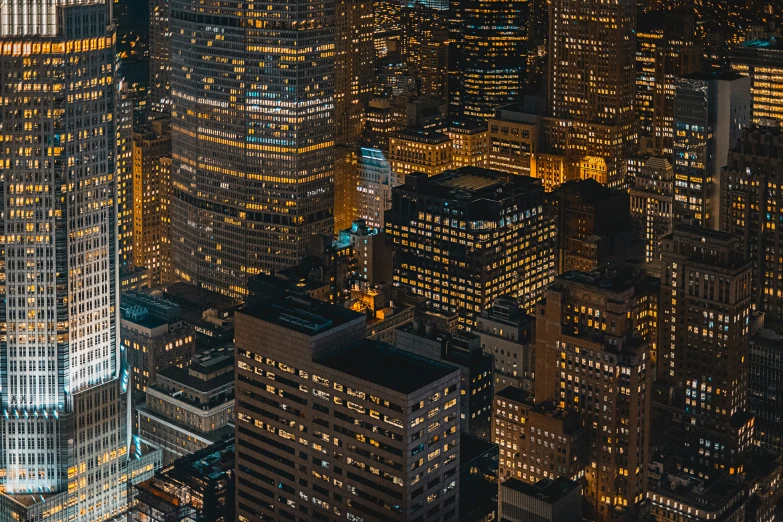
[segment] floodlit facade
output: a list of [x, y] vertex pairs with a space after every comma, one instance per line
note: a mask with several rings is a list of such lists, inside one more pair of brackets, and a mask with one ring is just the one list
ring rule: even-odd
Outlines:
[[236, 0], [206, 5], [186, 0], [176, 0], [171, 3], [172, 111], [172, 259], [176, 276], [197, 286], [237, 298], [247, 295], [247, 279], [254, 274], [281, 269], [294, 264], [305, 255], [310, 236], [333, 233], [334, 61], [335, 49], [334, 2], [274, 1], [262, 8], [250, 9]]
[[118, 93], [115, 81], [115, 47], [110, 2], [39, 2], [31, 10], [27, 1], [5, 3], [0, 11], [0, 98], [5, 109], [0, 116], [1, 139], [6, 145], [0, 151], [0, 239], [0, 420], [0, 520], [104, 521], [124, 514], [127, 504], [127, 450], [124, 391], [127, 381], [118, 336], [117, 202], [115, 109]]

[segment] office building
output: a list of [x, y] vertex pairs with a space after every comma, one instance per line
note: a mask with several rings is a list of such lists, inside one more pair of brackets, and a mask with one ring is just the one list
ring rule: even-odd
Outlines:
[[734, 71], [751, 78], [752, 118], [754, 123], [758, 124], [767, 119], [783, 121], [783, 40], [779, 36], [746, 41], [733, 48], [730, 55], [731, 67]]
[[398, 96], [391, 99], [383, 98], [373, 98], [368, 104], [366, 111], [366, 121], [362, 143], [367, 148], [373, 148], [387, 153], [389, 149], [389, 137], [394, 133], [404, 129], [405, 123], [402, 119], [402, 111], [399, 106], [403, 98]]
[[139, 435], [162, 449], [164, 465], [169, 465], [181, 457], [195, 453], [214, 444], [234, 432], [234, 355], [231, 348], [224, 347], [194, 356], [185, 367], [173, 366], [160, 370], [147, 388], [145, 403], [137, 406], [136, 413]]
[[531, 391], [534, 373], [533, 347], [535, 339], [535, 318], [523, 311], [515, 298], [502, 296], [495, 299], [490, 307], [485, 310], [476, 319], [475, 332], [479, 334], [483, 350], [495, 359], [495, 389], [500, 390], [508, 386]]
[[0, 478], [0, 516], [15, 521], [50, 520], [82, 522], [103, 521], [125, 515], [128, 500], [126, 484], [129, 437], [125, 420], [127, 369], [118, 336], [119, 297], [115, 163], [118, 130], [114, 118], [118, 94], [115, 73], [115, 37], [110, 4], [94, 1], [81, 3], [37, 3], [11, 2], [3, 5], [0, 27], [0, 96], [4, 109], [0, 115], [0, 134], [5, 145], [0, 151], [2, 197], [0, 201], [0, 342], [0, 420], [2, 467]]
[[494, 394], [493, 358], [483, 352], [479, 336], [471, 332], [446, 332], [420, 318], [414, 318], [412, 322], [395, 330], [394, 346], [406, 351], [459, 368], [460, 372], [460, 411], [462, 431], [484, 440], [491, 440], [492, 399]]
[[565, 180], [559, 179], [543, 179], [539, 174], [536, 164], [538, 158], [541, 123], [542, 119], [541, 115], [528, 112], [523, 104], [512, 104], [497, 109], [493, 117], [488, 119], [488, 168], [495, 170], [542, 179], [546, 191], [550, 191]]
[[742, 473], [746, 457], [751, 448], [754, 420], [748, 409], [748, 383], [752, 272], [750, 262], [741, 253], [737, 239], [729, 234], [687, 226], [677, 226], [671, 234], [665, 237], [662, 246], [661, 307], [661, 342], [659, 346], [658, 368], [659, 378], [671, 385], [669, 400], [660, 406], [665, 415], [659, 425], [664, 431], [658, 436], [673, 447], [673, 453], [684, 458], [686, 468], [694, 474], [704, 469], [727, 474]]
[[334, 92], [335, 142], [339, 145], [358, 144], [364, 127], [364, 110], [372, 95], [373, 68], [375, 56], [373, 36], [374, 27], [373, 4], [368, 0], [334, 0], [335, 28], [335, 58], [334, 69], [335, 79]]
[[393, 170], [391, 165], [382, 151], [377, 149], [362, 147], [359, 153], [358, 167], [357, 206], [356, 214], [357, 218], [364, 220], [367, 225], [376, 228], [382, 228], [385, 224], [385, 212], [391, 207], [391, 193], [392, 187], [400, 184], [401, 180]]
[[473, 167], [465, 167], [430, 178], [424, 173], [408, 174], [404, 185], [392, 189], [392, 208], [386, 214], [386, 233], [395, 248], [394, 283], [427, 300], [435, 310], [459, 314], [461, 326], [468, 328], [474, 327], [476, 317], [498, 296], [511, 295], [519, 299], [523, 309], [530, 310], [541, 297], [552, 278], [554, 265], [551, 224], [544, 214], [544, 191], [540, 183], [532, 178], [506, 174]]
[[702, 45], [697, 34], [697, 19], [692, 11], [686, 8], [667, 11], [663, 18], [663, 39], [656, 48], [654, 76], [653, 115], [653, 154], [670, 157], [673, 152], [675, 102], [678, 79], [683, 76], [700, 71], [703, 53]]
[[115, 170], [117, 181], [117, 217], [118, 229], [117, 236], [119, 257], [118, 261], [121, 280], [136, 270], [133, 259], [133, 222], [134, 218], [133, 183], [133, 103], [129, 87], [126, 81], [122, 80], [117, 83], [116, 109], [114, 115], [116, 138], [116, 165]]
[[334, 90], [335, 22], [333, 3], [273, 2], [264, 9], [250, 9], [236, 1], [204, 6], [185, 0], [171, 2], [172, 183], [172, 262], [177, 279], [236, 298], [247, 296], [247, 279], [258, 273], [281, 269], [296, 263], [305, 255], [310, 235], [333, 234]]
[[135, 485], [136, 502], [132, 508], [130, 522], [185, 522], [193, 520], [201, 520], [215, 522], [230, 522], [235, 520], [235, 446], [233, 436], [193, 454], [186, 456], [167, 466], [153, 478]]
[[656, 11], [650, 11], [639, 15], [637, 20], [636, 41], [636, 87], [635, 102], [638, 136], [638, 146], [640, 151], [652, 151], [654, 136], [654, 104], [656, 60], [658, 47], [662, 45], [664, 36], [664, 16], [662, 12]]
[[554, 0], [550, 5], [548, 106], [551, 118], [548, 124], [559, 134], [552, 146], [565, 151], [568, 179], [584, 179], [590, 175], [589, 171], [601, 170], [598, 181], [611, 187], [625, 187], [625, 160], [634, 152], [636, 142], [634, 101], [635, 93], [635, 49], [636, 6], [633, 0], [606, 2], [596, 0]]
[[356, 271], [356, 280], [372, 285], [392, 281], [392, 259], [393, 253], [384, 231], [367, 225], [366, 220], [355, 220], [351, 227], [340, 232], [338, 242], [350, 244], [357, 264]]
[[526, 88], [529, 77], [530, 64], [533, 60], [535, 15], [534, 0], [515, 0], [504, 2], [489, 0], [470, 0], [454, 3], [456, 13], [453, 14], [459, 27], [454, 28], [459, 35], [449, 47], [451, 67], [452, 87], [450, 91], [450, 113], [452, 117], [482, 120], [493, 116], [495, 109], [520, 100]]
[[134, 128], [133, 141], [133, 260], [135, 266], [144, 267], [150, 270], [151, 282], [153, 286], [169, 279], [169, 274], [163, 275], [171, 270], [170, 257], [170, 224], [169, 203], [171, 191], [171, 138], [168, 129], [168, 119], [153, 120], [150, 126]]
[[435, 131], [408, 128], [391, 135], [389, 142], [389, 150], [388, 159], [395, 176], [402, 183], [407, 175], [414, 172], [421, 172], [431, 176], [442, 173], [452, 167], [452, 147], [448, 135]]
[[487, 125], [473, 120], [462, 120], [460, 121], [452, 121], [445, 131], [451, 142], [452, 148], [452, 168], [459, 168], [468, 166], [479, 167], [486, 167], [487, 155]]
[[149, 68], [148, 105], [151, 111], [167, 113], [171, 111], [171, 24], [170, 20], [171, 12], [169, 0], [150, 0], [149, 5]]
[[358, 157], [357, 147], [350, 145], [335, 147], [334, 195], [334, 229], [336, 233], [348, 227], [357, 216], [359, 175], [358, 168]]
[[374, 341], [365, 340], [365, 315], [314, 300], [289, 297], [243, 309], [236, 316], [237, 371], [237, 515], [240, 522], [282, 518], [308, 520], [342, 518], [370, 520], [437, 520], [458, 521], [459, 491], [459, 370]]
[[779, 405], [783, 402], [783, 338], [773, 330], [761, 328], [752, 336], [750, 344], [749, 386], [748, 393], [749, 409], [753, 412], [756, 420], [754, 436], [759, 445], [764, 449], [780, 454], [783, 450], [783, 414]]
[[195, 328], [181, 319], [178, 306], [166, 300], [135, 292], [122, 294], [120, 330], [123, 348], [126, 353], [131, 380], [131, 389], [135, 392], [144, 392], [150, 384], [154, 384], [157, 372], [170, 366], [183, 366], [188, 364], [195, 351]]
[[680, 222], [691, 220], [704, 228], [718, 229], [720, 211], [721, 176], [719, 171], [726, 164], [729, 149], [735, 146], [740, 136], [741, 129], [749, 125], [751, 112], [750, 79], [733, 72], [709, 72], [686, 75], [677, 80], [674, 110], [673, 166], [675, 177], [675, 216]]
[[781, 187], [783, 183], [783, 130], [779, 125], [766, 126], [760, 125], [742, 131], [739, 141], [728, 153], [727, 162], [721, 173], [723, 177], [721, 200], [722, 210], [721, 228], [739, 238], [745, 257], [753, 261], [753, 298], [752, 305], [756, 311], [764, 312], [768, 321], [778, 323], [783, 319], [783, 281], [779, 280], [783, 272], [783, 259], [779, 252], [780, 217], [778, 213]]
[[530, 393], [517, 388], [508, 387], [495, 394], [492, 424], [492, 440], [500, 446], [499, 478], [503, 481], [512, 479], [534, 484], [541, 480], [562, 477], [577, 480], [584, 477], [590, 443], [588, 431], [583, 419], [575, 409], [562, 410], [554, 402], [546, 401], [535, 404]]
[[579, 522], [583, 520], [582, 513], [582, 487], [581, 483], [562, 478], [555, 479], [544, 479], [533, 485], [516, 479], [509, 480], [501, 484], [499, 490], [499, 522], [526, 522], [533, 520], [544, 522]]
[[644, 260], [648, 273], [660, 277], [661, 242], [664, 236], [670, 233], [672, 229], [674, 215], [673, 182], [673, 169], [669, 161], [660, 157], [652, 157], [644, 161], [639, 173], [634, 176], [634, 183], [629, 192], [631, 217], [636, 224], [644, 250]]
[[588, 272], [598, 268], [623, 262], [631, 258], [641, 259], [642, 246], [637, 229], [630, 216], [629, 194], [625, 192], [608, 188], [593, 179], [577, 181], [569, 181], [549, 195], [551, 211], [557, 232], [556, 266], [558, 273], [574, 270]]
[[584, 495], [590, 508], [587, 516], [593, 520], [636, 519], [647, 492], [647, 464], [650, 454], [649, 443], [652, 384], [654, 379], [659, 290], [657, 279], [647, 276], [640, 262], [628, 263], [615, 268], [606, 268], [589, 273], [572, 271], [561, 274], [549, 288], [537, 310], [535, 402], [553, 401], [562, 409], [577, 409], [588, 429], [590, 443]]

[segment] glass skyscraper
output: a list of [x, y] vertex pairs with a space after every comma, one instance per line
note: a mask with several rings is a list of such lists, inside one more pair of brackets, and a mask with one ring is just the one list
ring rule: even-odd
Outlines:
[[334, 62], [335, 56], [334, 1], [273, 0], [261, 6], [236, 0], [214, 1], [173, 0], [171, 4], [172, 56], [171, 92], [172, 100], [172, 259], [176, 276], [207, 289], [240, 298], [246, 294], [246, 280], [254, 274], [276, 270], [296, 263], [305, 253], [311, 235], [333, 233]]
[[0, 8], [0, 173], [2, 196], [0, 200], [0, 489], [0, 520], [105, 521], [121, 515], [127, 507], [126, 472], [127, 450], [122, 355], [117, 333], [118, 289], [115, 155], [116, 137], [114, 114], [118, 92], [115, 80], [115, 39], [110, 3], [99, 0], [79, 2], [13, 0]]

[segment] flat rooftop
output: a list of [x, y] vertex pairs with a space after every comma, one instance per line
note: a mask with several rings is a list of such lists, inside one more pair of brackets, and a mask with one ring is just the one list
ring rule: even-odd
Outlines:
[[563, 477], [560, 477], [554, 480], [548, 479], [543, 479], [534, 484], [530, 484], [513, 478], [502, 483], [500, 487], [505, 487], [536, 498], [544, 502], [552, 504], [579, 487], [579, 483], [575, 482]]
[[460, 370], [455, 367], [407, 352], [379, 342], [364, 340], [354, 346], [339, 353], [317, 361], [320, 364], [337, 371], [404, 394], [409, 394]]
[[501, 201], [519, 194], [527, 193], [536, 188], [541, 186], [541, 181], [527, 176], [515, 175], [478, 167], [464, 167], [429, 177], [422, 173], [413, 173], [408, 175], [405, 184], [393, 189], [450, 200], [474, 201], [479, 200]]
[[365, 317], [363, 314], [341, 307], [304, 296], [284, 296], [241, 308], [240, 313], [302, 333], [309, 335], [315, 335], [347, 323], [360, 319], [364, 321]]

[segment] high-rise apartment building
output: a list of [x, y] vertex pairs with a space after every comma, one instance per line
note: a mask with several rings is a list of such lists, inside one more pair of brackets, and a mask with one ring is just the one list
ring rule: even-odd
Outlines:
[[732, 69], [740, 74], [749, 76], [751, 80], [752, 114], [753, 122], [759, 124], [766, 118], [783, 122], [783, 40], [779, 36], [761, 39], [749, 40], [733, 48], [730, 56]]
[[450, 108], [450, 116], [480, 119], [491, 117], [497, 107], [518, 101], [524, 93], [528, 79], [529, 64], [533, 61], [533, 39], [535, 20], [534, 0], [467, 0], [454, 3], [456, 12], [454, 16], [460, 26], [454, 29], [459, 36], [449, 47], [451, 67]]
[[172, 259], [176, 276], [200, 287], [234, 297], [246, 296], [246, 280], [255, 273], [276, 270], [295, 263], [305, 255], [310, 236], [333, 233], [334, 63], [335, 41], [334, 3], [330, 1], [313, 5], [304, 1], [274, 1], [262, 9], [250, 9], [238, 2], [203, 5], [187, 0], [175, 0], [171, 3], [172, 111]]
[[672, 234], [664, 238], [662, 250], [661, 304], [660, 317], [661, 322], [658, 367], [659, 377], [672, 387], [664, 419], [665, 433], [660, 434], [686, 462], [686, 467], [694, 474], [706, 469], [713, 473], [738, 473], [742, 471], [744, 459], [751, 448], [754, 418], [748, 411], [748, 380], [752, 276], [751, 263], [743, 256], [736, 238], [730, 234], [688, 226], [676, 226]]
[[717, 229], [719, 224], [721, 183], [720, 170], [726, 164], [729, 149], [733, 147], [739, 138], [741, 129], [749, 125], [751, 112], [750, 79], [730, 71], [722, 72], [695, 73], [678, 78], [674, 103], [673, 165], [675, 176], [675, 216], [678, 221], [691, 220], [706, 228]]
[[589, 273], [570, 271], [557, 277], [537, 310], [535, 402], [554, 401], [563, 409], [577, 409], [588, 428], [590, 445], [586, 470], [587, 485], [584, 494], [591, 508], [592, 520], [636, 520], [647, 490], [647, 466], [649, 457], [650, 405], [655, 369], [654, 361], [657, 339], [658, 281], [646, 275], [639, 261]]
[[643, 245], [646, 268], [649, 274], [660, 276], [661, 242], [663, 237], [671, 232], [673, 224], [674, 210], [673, 187], [673, 169], [669, 161], [659, 156], [646, 159], [638, 174], [634, 178], [634, 186], [629, 190], [631, 218], [635, 221]]
[[392, 240], [396, 254], [394, 264], [394, 282], [428, 301], [437, 310], [459, 314], [463, 327], [472, 327], [477, 315], [489, 306], [496, 297], [507, 294], [519, 299], [525, 309], [529, 310], [542, 296], [553, 275], [554, 264], [551, 222], [544, 214], [544, 191], [538, 180], [472, 167], [465, 167], [430, 178], [424, 173], [408, 174], [404, 185], [392, 189], [392, 205], [386, 216], [386, 235]]
[[372, 95], [373, 68], [375, 55], [373, 40], [374, 20], [371, 0], [334, 0], [335, 14], [335, 81], [334, 90], [335, 140], [337, 144], [358, 144], [364, 125], [364, 110]]
[[721, 229], [737, 236], [746, 258], [753, 262], [753, 296], [752, 305], [758, 312], [764, 312], [768, 321], [779, 322], [783, 319], [783, 255], [780, 250], [781, 224], [779, 212], [783, 179], [783, 130], [779, 125], [769, 126], [756, 126], [743, 130], [738, 143], [728, 152], [727, 165], [723, 168]]
[[626, 162], [636, 146], [634, 99], [635, 95], [635, 48], [636, 4], [631, 0], [608, 2], [597, 0], [553, 0], [550, 5], [548, 97], [551, 120], [548, 124], [559, 129], [554, 147], [564, 150], [571, 179], [589, 177], [584, 174], [586, 160], [590, 166], [587, 170], [599, 169], [603, 171], [599, 181], [613, 187], [624, 187]]
[[371, 520], [406, 521], [411, 520], [457, 522], [459, 488], [460, 392], [458, 369], [365, 338], [366, 316], [341, 307], [303, 298], [288, 297], [243, 309], [236, 316], [237, 374], [236, 380], [237, 444], [237, 514], [239, 522], [258, 522], [265, 519], [314, 520]]
[[171, 106], [171, 42], [172, 38], [171, 29], [171, 0], [149, 0], [149, 69], [148, 102], [150, 110], [158, 112], [170, 112]]
[[44, 2], [34, 5], [18, 1], [4, 4], [0, 16], [0, 95], [4, 109], [0, 115], [0, 132], [4, 145], [0, 151], [0, 238], [0, 394], [0, 466], [0, 518], [8, 520], [104, 521], [123, 516], [127, 508], [127, 424], [125, 420], [127, 373], [118, 335], [119, 296], [117, 234], [116, 125], [115, 39], [110, 2]]

